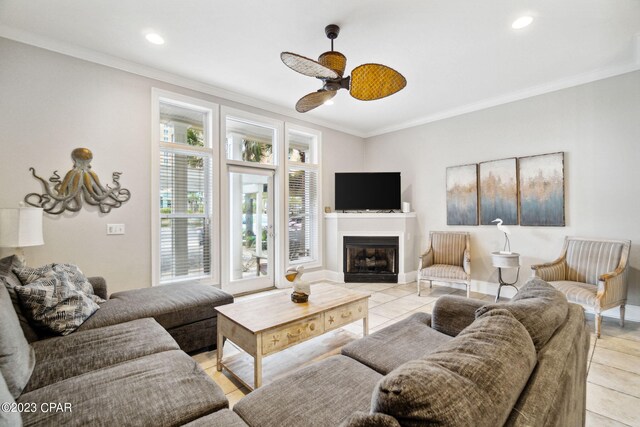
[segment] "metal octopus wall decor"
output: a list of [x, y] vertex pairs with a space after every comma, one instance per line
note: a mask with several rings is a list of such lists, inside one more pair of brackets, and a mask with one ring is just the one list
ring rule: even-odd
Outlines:
[[92, 152], [86, 148], [77, 148], [72, 151], [71, 156], [74, 162], [73, 168], [65, 176], [62, 181], [56, 170], [50, 178], [48, 182], [37, 175], [33, 167], [29, 168], [33, 176], [41, 182], [45, 191], [44, 193], [30, 193], [24, 199], [26, 203], [32, 206], [42, 208], [46, 212], [54, 215], [61, 214], [65, 211], [76, 212], [82, 208], [83, 201], [90, 205], [98, 206], [102, 213], [108, 213], [114, 208], [118, 208], [131, 197], [130, 191], [121, 187], [119, 180], [121, 172], [112, 172], [112, 185], [102, 185], [96, 173], [91, 170]]

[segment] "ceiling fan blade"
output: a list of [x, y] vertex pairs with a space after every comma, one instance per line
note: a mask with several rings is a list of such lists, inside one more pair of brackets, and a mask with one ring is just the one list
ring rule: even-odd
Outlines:
[[352, 70], [351, 75], [350, 94], [355, 98], [361, 100], [373, 100], [383, 98], [391, 95], [403, 89], [406, 85], [406, 79], [400, 73], [389, 67], [379, 64], [363, 64]]
[[337, 91], [329, 90], [319, 90], [321, 91], [314, 92], [304, 96], [296, 103], [296, 110], [301, 113], [307, 112], [321, 105], [335, 96]]
[[337, 72], [309, 58], [290, 52], [282, 52], [280, 56], [284, 64], [295, 71], [308, 76], [323, 79], [336, 79], [340, 77]]

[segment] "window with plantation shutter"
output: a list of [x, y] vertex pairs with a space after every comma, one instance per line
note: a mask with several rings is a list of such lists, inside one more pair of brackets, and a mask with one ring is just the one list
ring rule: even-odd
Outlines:
[[159, 198], [158, 211], [157, 249], [159, 266], [155, 266], [157, 282], [161, 284], [183, 281], [208, 279], [212, 277], [212, 241], [211, 237], [212, 199], [212, 171], [211, 112], [196, 105], [175, 104], [168, 100], [159, 100], [159, 165], [157, 169], [159, 174]]
[[320, 214], [319, 179], [318, 146], [319, 134], [311, 130], [306, 131], [288, 128], [287, 133], [288, 154], [287, 159], [288, 168], [287, 173], [288, 198], [287, 203], [288, 225], [288, 257], [290, 265], [320, 263]]

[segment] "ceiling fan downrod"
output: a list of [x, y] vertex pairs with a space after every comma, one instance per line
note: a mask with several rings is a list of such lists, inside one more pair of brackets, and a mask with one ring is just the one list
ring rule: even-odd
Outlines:
[[330, 24], [325, 27], [325, 33], [327, 37], [331, 40], [331, 51], [335, 50], [334, 49], [333, 41], [338, 37], [340, 31], [340, 27], [339, 26], [334, 24]]

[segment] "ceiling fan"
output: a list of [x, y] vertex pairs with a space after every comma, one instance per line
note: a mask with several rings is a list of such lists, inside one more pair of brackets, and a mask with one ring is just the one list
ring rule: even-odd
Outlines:
[[290, 52], [282, 52], [280, 56], [283, 63], [293, 70], [302, 74], [322, 80], [323, 84], [321, 89], [304, 96], [296, 103], [296, 110], [301, 113], [307, 112], [325, 103], [335, 96], [339, 89], [347, 89], [354, 98], [365, 101], [380, 99], [391, 95], [406, 87], [406, 80], [400, 73], [385, 65], [369, 63], [361, 65], [353, 69], [350, 76], [343, 77], [346, 65], [346, 57], [341, 53], [333, 50], [333, 42], [338, 36], [340, 29], [338, 25], [332, 24], [325, 27], [325, 34], [331, 41], [331, 51], [325, 52], [319, 56], [318, 61]]

